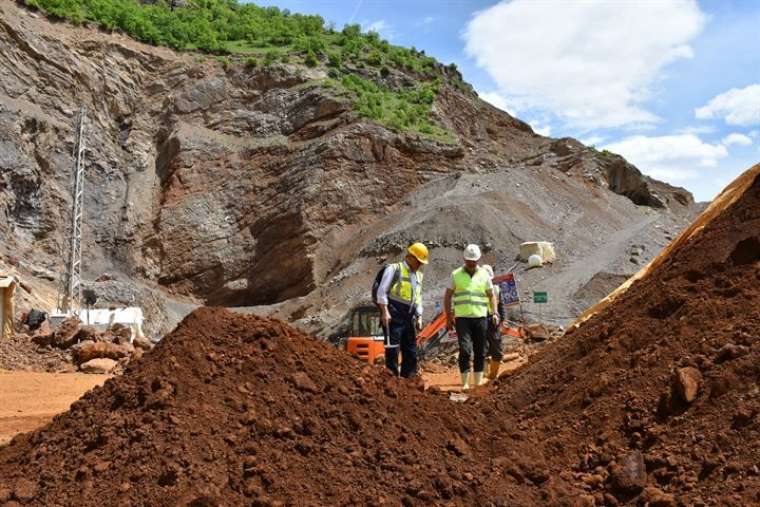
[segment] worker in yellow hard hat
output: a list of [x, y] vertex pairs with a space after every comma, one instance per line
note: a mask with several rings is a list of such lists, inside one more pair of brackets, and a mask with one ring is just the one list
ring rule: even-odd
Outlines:
[[[428, 249], [424, 244], [417, 242], [409, 246], [403, 261], [387, 265], [382, 272], [376, 292], [376, 302], [381, 312], [381, 323], [386, 331], [385, 358], [388, 369], [395, 375], [407, 378], [411, 377], [417, 372], [417, 357], [416, 332], [422, 329], [422, 289], [423, 275], [420, 268], [428, 263]], [[402, 363], [399, 373], [398, 355], [401, 351]]]

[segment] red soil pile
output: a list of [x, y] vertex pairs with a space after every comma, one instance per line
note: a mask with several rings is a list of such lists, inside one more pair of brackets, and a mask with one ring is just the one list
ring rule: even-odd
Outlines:
[[[0, 506], [7, 499], [35, 505], [280, 505], [375, 505], [424, 504], [451, 499], [458, 503], [474, 505], [484, 489], [477, 487], [489, 473], [487, 456], [480, 460], [480, 451], [491, 427], [485, 416], [449, 401], [443, 394], [422, 392], [421, 385], [397, 380], [378, 367], [371, 367], [278, 321], [213, 309], [198, 309], [152, 351], [121, 376], [90, 392], [43, 430], [15, 438], [8, 447], [0, 450]], [[528, 494], [513, 493], [503, 498], [530, 502]]]
[[687, 240], [681, 241], [648, 276], [634, 283], [626, 293], [557, 343], [537, 355], [531, 363], [511, 377], [499, 380], [494, 399], [476, 401], [484, 407], [498, 406], [512, 415], [520, 436], [541, 446], [552, 459], [549, 467], [552, 478], [564, 478], [586, 505], [646, 504], [655, 505], [760, 505], [760, 258], [760, 164], [741, 177], [749, 189]]

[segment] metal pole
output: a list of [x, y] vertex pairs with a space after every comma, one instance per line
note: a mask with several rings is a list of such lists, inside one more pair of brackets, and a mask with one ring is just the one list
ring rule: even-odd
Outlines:
[[64, 313], [78, 314], [81, 307], [81, 294], [82, 290], [81, 281], [81, 240], [82, 232], [84, 177], [84, 159], [86, 148], [85, 144], [84, 127], [86, 119], [86, 108], [82, 107], [79, 115], [73, 155], [75, 159], [71, 214], [71, 234], [69, 240], [69, 255], [62, 285], [62, 293], [59, 299], [59, 309]]

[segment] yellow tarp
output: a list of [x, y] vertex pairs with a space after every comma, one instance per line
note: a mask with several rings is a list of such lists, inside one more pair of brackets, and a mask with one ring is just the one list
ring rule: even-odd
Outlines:
[[698, 216], [687, 228], [656, 257], [633, 276], [595, 305], [588, 309], [573, 323], [571, 327], [577, 327], [584, 322], [607, 307], [626, 291], [636, 281], [646, 278], [674, 252], [682, 248], [689, 242], [700, 234], [709, 223], [717, 217], [720, 213], [738, 200], [752, 185], [756, 178], [760, 176], [760, 164], [757, 164], [738, 177], [721, 192], [712, 202], [705, 211]]

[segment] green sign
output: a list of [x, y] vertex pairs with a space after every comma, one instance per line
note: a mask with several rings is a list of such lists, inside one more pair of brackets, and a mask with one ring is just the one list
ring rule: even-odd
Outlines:
[[548, 293], [544, 291], [544, 292], [533, 291], [533, 302], [536, 303], [547, 303], [548, 301]]

